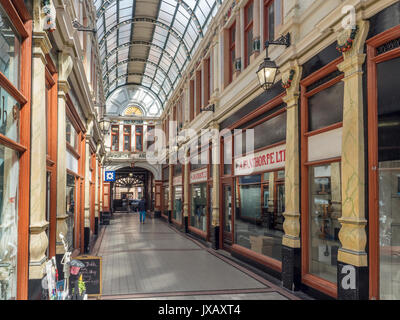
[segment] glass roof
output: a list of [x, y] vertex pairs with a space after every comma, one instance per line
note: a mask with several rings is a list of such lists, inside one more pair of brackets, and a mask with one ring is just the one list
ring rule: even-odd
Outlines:
[[[110, 115], [119, 116], [129, 115], [130, 116], [159, 117], [162, 112], [161, 102], [156, 95], [156, 94], [142, 86], [136, 85], [125, 85], [113, 92], [108, 98], [106, 108], [106, 114]], [[130, 111], [134, 109], [140, 110], [140, 114], [136, 111], [133, 115]]]
[[[125, 0], [93, 0], [97, 11], [97, 31], [105, 92], [107, 97], [114, 91], [122, 86], [130, 84], [140, 85], [148, 89], [158, 97], [162, 107], [176, 87], [183, 71], [192, 57], [212, 18], [216, 13], [221, 0], [151, 0], [147, 1]], [[151, 28], [146, 40], [146, 34], [142, 32], [143, 28]], [[140, 27], [140, 35], [134, 32]], [[147, 12], [146, 17], [141, 14]], [[140, 12], [140, 16], [135, 13]]]

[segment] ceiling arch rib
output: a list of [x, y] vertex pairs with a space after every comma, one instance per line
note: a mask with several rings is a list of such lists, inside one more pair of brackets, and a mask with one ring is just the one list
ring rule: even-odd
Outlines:
[[[200, 36], [202, 37], [204, 36], [202, 30], [201, 24], [200, 24], [199, 20], [194, 12], [186, 2], [182, 0], [174, 0], [178, 3], [187, 11], [189, 15], [193, 18], [194, 22], [199, 30]], [[97, 10], [97, 18], [99, 18], [107, 9], [110, 5], [119, 0], [105, 0]]]
[[[142, 77], [151, 79], [152, 78], [144, 74], [136, 73], [127, 73], [126, 75], [122, 75], [117, 78], [116, 78], [110, 82], [110, 84], [106, 89], [106, 91], [108, 91], [110, 87], [120, 79], [126, 76], [140, 76]], [[156, 81], [154, 81], [163, 92], [166, 98], [168, 97], [168, 93], [167, 95], [163, 87]]]
[[111, 92], [107, 100], [108, 100], [106, 112], [112, 115], [123, 115], [125, 110], [130, 107], [139, 107], [143, 112], [143, 116], [148, 116], [152, 117], [157, 116], [162, 112], [162, 106], [161, 102], [153, 91], [139, 84], [129, 84], [118, 87]]
[[[173, 84], [171, 80], [165, 70], [155, 63], [149, 60], [138, 58], [130, 58], [132, 59], [128, 59], [117, 62], [119, 63], [114, 64], [110, 67], [108, 71], [111, 72], [120, 66], [131, 62], [135, 62], [148, 63], [161, 71], [165, 76], [166, 82], [167, 80], [172, 88]], [[103, 76], [103, 81], [106, 80], [106, 75]]]
[[118, 88], [134, 84], [149, 89], [160, 102], [164, 104], [175, 88], [207, 29], [212, 18], [221, 4], [221, 0], [93, 0], [97, 11], [97, 35], [100, 47], [100, 56], [103, 66], [103, 79], [107, 98]]
[[188, 59], [190, 59], [191, 58], [189, 50], [187, 44], [185, 43], [185, 39], [172, 28], [169, 26], [157, 20], [151, 18], [145, 17], [137, 17], [139, 18], [128, 19], [130, 20], [125, 20], [115, 25], [105, 33], [99, 42], [99, 46], [102, 47], [105, 41], [109, 36], [113, 35], [114, 32], [119, 30], [122, 26], [127, 25], [138, 23], [150, 23], [160, 27], [166, 30], [177, 38], [180, 44], [182, 44]]

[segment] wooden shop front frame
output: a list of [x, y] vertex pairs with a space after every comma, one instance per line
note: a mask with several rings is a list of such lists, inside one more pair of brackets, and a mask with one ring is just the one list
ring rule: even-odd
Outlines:
[[31, 129], [31, 89], [32, 59], [32, 27], [33, 22], [29, 12], [23, 3], [18, 3], [17, 7], [11, 0], [0, 0], [0, 3], [17, 32], [21, 38], [20, 49], [20, 89], [14, 86], [7, 78], [4, 74], [0, 72], [0, 86], [17, 101], [20, 105], [19, 113], [20, 123], [19, 133], [20, 141], [16, 142], [0, 133], [0, 144], [19, 152], [18, 200], [18, 220], [17, 275], [17, 285], [16, 300], [24, 300], [28, 299], [29, 257], [29, 228], [30, 206], [30, 151]]
[[324, 279], [309, 273], [309, 261], [310, 257], [309, 246], [310, 243], [309, 238], [310, 234], [309, 229], [309, 225], [310, 221], [309, 216], [309, 167], [314, 165], [329, 164], [341, 161], [341, 157], [326, 159], [315, 161], [308, 161], [308, 138], [315, 135], [343, 127], [342, 121], [313, 131], [309, 131], [308, 114], [309, 116], [308, 105], [308, 99], [314, 95], [340, 82], [344, 78], [344, 74], [341, 74], [311, 90], [307, 91], [309, 85], [314, 84], [318, 81], [331, 74], [337, 70], [337, 65], [343, 61], [343, 57], [338, 58], [307, 77], [300, 82], [301, 92], [301, 101], [300, 120], [301, 132], [300, 136], [301, 144], [301, 226], [301, 277], [303, 283], [328, 295], [337, 298], [337, 284]]
[[[191, 232], [196, 234], [208, 242], [210, 238], [211, 213], [210, 210], [210, 202], [211, 196], [210, 192], [213, 185], [213, 178], [211, 175], [211, 170], [212, 164], [210, 160], [212, 157], [212, 146], [210, 142], [202, 146], [197, 148], [198, 154], [198, 160], [201, 161], [201, 152], [207, 152], [208, 162], [204, 167], [198, 168], [192, 170], [191, 163], [188, 163], [189, 169], [189, 183], [188, 216], [188, 228]], [[191, 225], [192, 194], [192, 186], [200, 184], [206, 184], [206, 231], [201, 230]], [[206, 171], [206, 178], [198, 182], [192, 182], [191, 175], [193, 173], [201, 172]], [[191, 159], [196, 156], [193, 155], [189, 158]]]
[[367, 94], [368, 104], [368, 193], [369, 219], [369, 297], [372, 299], [379, 299], [380, 295], [380, 251], [379, 240], [380, 236], [379, 223], [379, 184], [378, 179], [379, 175], [378, 150], [378, 95], [377, 72], [377, 64], [400, 57], [400, 48], [398, 47], [381, 54], [377, 55], [377, 48], [392, 40], [400, 38], [400, 25], [383, 32], [366, 41], [367, 49], [367, 86], [368, 90]]
[[[220, 247], [230, 252], [234, 252], [263, 265], [275, 271], [282, 272], [282, 262], [257, 252], [251, 250], [235, 243], [235, 222], [236, 194], [235, 189], [237, 185], [238, 178], [243, 175], [236, 175], [234, 166], [235, 159], [246, 156], [249, 153], [245, 153], [235, 156], [234, 139], [235, 135], [233, 134], [227, 139], [232, 148], [231, 155], [231, 174], [224, 175], [224, 144], [228, 143], [223, 138], [220, 139], [220, 156], [221, 154], [220, 170], [221, 174], [219, 195], [220, 199]], [[236, 128], [243, 126], [243, 130], [251, 129], [261, 124], [286, 112], [286, 106], [245, 127], [244, 125], [250, 121], [279, 106], [284, 104], [283, 97], [287, 94], [284, 92], [269, 100], [269, 101], [263, 105], [257, 108], [227, 128], [232, 132]], [[224, 187], [231, 187], [231, 232], [228, 233], [224, 231], [224, 215], [225, 211], [224, 204]], [[286, 140], [264, 146], [253, 151], [255, 153], [273, 148], [285, 144]], [[264, 173], [271, 172], [275, 172], [286, 169], [284, 166], [283, 168], [260, 171], [254, 174], [259, 174], [263, 177]], [[261, 193], [265, 184], [262, 180], [260, 187]]]

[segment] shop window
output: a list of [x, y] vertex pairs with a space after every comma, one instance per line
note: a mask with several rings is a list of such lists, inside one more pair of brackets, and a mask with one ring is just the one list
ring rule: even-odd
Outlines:
[[244, 67], [246, 68], [250, 63], [250, 56], [252, 55], [253, 49], [252, 47], [253, 45], [253, 0], [252, 0], [245, 6], [244, 11], [245, 20], [244, 33], [244, 48], [245, 52], [244, 53], [245, 57], [244, 62]]
[[17, 284], [17, 259], [18, 237], [18, 187], [19, 167], [19, 156], [17, 152], [0, 144], [0, 234], [0, 274], [5, 278], [1, 278], [0, 296], [0, 300], [6, 300], [16, 296]]
[[68, 233], [66, 237], [69, 246], [69, 250], [75, 247], [75, 226], [76, 204], [76, 196], [75, 177], [72, 175], [67, 173], [66, 192], [66, 213], [68, 217], [67, 219]]
[[328, 163], [330, 164], [310, 166], [309, 169], [309, 264], [309, 272], [319, 277], [332, 282], [336, 282], [337, 278], [337, 256], [340, 243], [338, 235], [341, 227], [339, 220], [341, 216], [342, 201], [341, 200], [341, 162]]
[[235, 243], [260, 254], [267, 256], [276, 260], [281, 261], [281, 246], [283, 233], [283, 226], [285, 206], [284, 170], [261, 174], [237, 177], [236, 180], [236, 185], [235, 236]]
[[224, 232], [228, 233], [232, 232], [232, 187], [229, 185], [224, 185], [223, 188], [223, 226]]
[[2, 6], [0, 6], [0, 70], [5, 77], [18, 89], [20, 88], [20, 68], [21, 46], [21, 38], [16, 31], [14, 27], [4, 10]]
[[177, 164], [173, 166], [173, 175], [176, 176], [182, 175], [182, 164], [178, 163]]
[[124, 124], [123, 129], [124, 146], [123, 150], [126, 151], [131, 151], [131, 126], [129, 125], [125, 125]]
[[164, 215], [168, 216], [169, 204], [169, 188], [168, 186], [164, 186], [163, 188], [164, 196], [164, 204], [163, 202], [164, 209], [163, 207], [164, 211]]
[[[308, 99], [308, 105], [309, 109], [308, 113], [309, 123], [309, 131], [313, 131], [337, 123], [342, 122], [343, 118], [343, 109], [344, 87], [344, 83], [341, 81], [334, 85], [327, 88], [315, 94]], [[326, 102], [329, 101], [329, 107], [327, 107]]]
[[264, 39], [271, 41], [275, 40], [275, 34], [276, 30], [282, 23], [283, 10], [282, 4], [282, 0], [264, 0]]
[[67, 116], [66, 121], [66, 140], [69, 145], [72, 149], [77, 150], [78, 148], [78, 136], [77, 132], [71, 122]]
[[208, 154], [209, 152], [208, 146], [207, 149], [204, 149], [200, 150], [197, 156], [197, 160], [196, 162], [194, 158], [191, 159], [191, 170], [195, 170], [207, 167], [209, 162]]
[[154, 129], [155, 131], [155, 126], [148, 126], [147, 129], [147, 151], [155, 142], [155, 136]]
[[174, 186], [173, 189], [174, 191], [173, 196], [173, 207], [172, 218], [179, 223], [183, 222], [182, 221], [182, 214], [183, 194], [183, 190], [182, 186]]
[[119, 151], [119, 125], [113, 125], [111, 128], [111, 151]]
[[223, 171], [224, 175], [231, 175], [232, 173], [232, 139], [225, 139], [227, 140], [223, 140]]
[[135, 126], [135, 136], [136, 138], [135, 151], [143, 151], [143, 126]]
[[400, 69], [400, 57], [377, 64], [377, 88], [378, 104], [377, 108], [378, 126], [378, 149], [378, 164], [379, 220], [379, 293], [380, 299], [392, 299], [396, 300], [400, 299], [400, 210], [400, 121], [400, 91], [398, 85], [400, 82], [400, 76], [398, 72], [392, 72]]
[[19, 112], [20, 108], [20, 104], [7, 92], [4, 88], [0, 87], [0, 133], [10, 139], [16, 142], [19, 142], [20, 123], [19, 118], [14, 118], [14, 114]]
[[191, 206], [190, 225], [193, 227], [205, 232], [207, 231], [207, 213], [206, 215], [207, 207], [207, 183], [202, 183], [198, 184], [193, 184], [191, 187], [192, 192], [191, 199]]
[[[256, 150], [263, 147], [279, 142], [286, 140], [286, 111], [280, 114], [254, 127], [254, 149]], [[265, 135], [265, 132], [268, 132], [268, 135]]]

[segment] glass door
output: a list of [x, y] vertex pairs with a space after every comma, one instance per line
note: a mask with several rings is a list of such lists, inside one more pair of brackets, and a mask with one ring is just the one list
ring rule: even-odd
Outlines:
[[393, 72], [393, 70], [400, 70], [400, 57], [377, 64], [378, 111], [377, 109], [378, 125], [378, 182], [379, 204], [379, 277], [380, 299], [400, 299], [400, 181], [400, 76], [399, 72]]
[[223, 212], [222, 217], [223, 239], [223, 244], [226, 245], [230, 246], [232, 243], [232, 214], [233, 206], [232, 201], [233, 203], [232, 194], [232, 186], [230, 185], [223, 185], [222, 208]]

